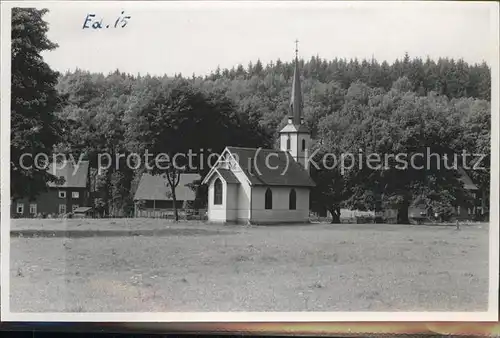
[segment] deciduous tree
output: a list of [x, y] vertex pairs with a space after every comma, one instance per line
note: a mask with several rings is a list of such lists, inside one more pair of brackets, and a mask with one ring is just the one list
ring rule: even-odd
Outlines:
[[[43, 59], [40, 53], [54, 49], [58, 46], [47, 38], [48, 25], [42, 18], [49, 11], [45, 9], [40, 10], [32, 8], [12, 8], [11, 84], [11, 197], [15, 199], [25, 197], [32, 198], [46, 189], [47, 181], [53, 181], [57, 179], [43, 168], [46, 163], [39, 162], [37, 166], [33, 166], [29, 169], [22, 168], [20, 161], [24, 160], [26, 166], [33, 165], [33, 160], [37, 154], [47, 154], [50, 163], [53, 150], [53, 146], [58, 142], [61, 128], [61, 124], [55, 114], [62, 106], [63, 100], [55, 89], [59, 74], [51, 69]], [[31, 157], [21, 157], [29, 153]]]

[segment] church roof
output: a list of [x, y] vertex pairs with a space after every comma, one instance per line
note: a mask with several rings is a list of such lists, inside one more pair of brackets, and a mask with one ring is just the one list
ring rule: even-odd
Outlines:
[[251, 185], [280, 186], [312, 187], [316, 185], [310, 177], [309, 174], [301, 165], [296, 162], [288, 152], [284, 151], [270, 149], [231, 147], [225, 148], [233, 155], [250, 181]]
[[[301, 124], [303, 105], [302, 93], [300, 77], [299, 64], [298, 55], [296, 55], [295, 61], [291, 95], [289, 107], [290, 109], [290, 113], [292, 117], [294, 124], [299, 125]], [[298, 50], [295, 51], [298, 53]]]
[[227, 183], [231, 184], [231, 183], [235, 184], [236, 183], [240, 183], [236, 176], [234, 175], [232, 171], [228, 169], [218, 168], [216, 170], [223, 178]]
[[296, 125], [292, 123], [288, 123], [284, 128], [280, 130], [280, 133], [309, 133], [309, 129], [303, 124]]

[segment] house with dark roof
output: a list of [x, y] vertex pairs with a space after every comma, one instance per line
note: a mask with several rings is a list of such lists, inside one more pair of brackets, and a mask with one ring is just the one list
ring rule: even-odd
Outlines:
[[89, 161], [81, 161], [77, 163], [70, 161], [66, 161], [58, 164], [52, 164], [46, 169], [49, 173], [57, 177], [58, 182], [49, 182], [47, 185], [47, 191], [41, 193], [33, 199], [25, 198], [12, 201], [11, 206], [11, 216], [19, 218], [52, 216], [55, 217], [67, 214], [80, 207], [85, 207], [89, 206], [90, 198]]
[[[174, 206], [171, 189], [166, 180], [165, 175], [152, 175], [148, 173], [144, 173], [141, 177], [140, 181], [134, 196], [134, 211], [135, 217], [163, 217], [172, 212]], [[176, 197], [176, 205], [178, 209], [183, 208], [185, 202], [195, 201], [196, 193], [190, 186], [201, 178], [199, 174], [187, 173], [182, 173], [179, 178], [179, 182], [175, 189]]]
[[297, 55], [296, 58], [288, 123], [280, 132], [280, 150], [254, 148], [226, 147], [214, 165], [201, 183], [208, 185], [208, 222], [227, 223], [243, 223], [260, 224], [283, 223], [303, 223], [309, 221], [310, 190], [315, 184], [310, 177], [306, 162], [308, 150], [311, 141], [310, 133], [303, 120], [302, 108], [302, 98]]
[[468, 191], [472, 197], [472, 201], [457, 201], [457, 205], [455, 211], [455, 217], [462, 220], [469, 219], [473, 219], [482, 215], [487, 211], [482, 202], [482, 200], [484, 197], [478, 186], [474, 183], [468, 174], [463, 168], [459, 168], [458, 172], [460, 176], [458, 181], [462, 182], [464, 189]]
[[[455, 202], [455, 206], [451, 208], [448, 217], [460, 220], [471, 220], [481, 218], [487, 210], [485, 210], [480, 189], [473, 181], [468, 174], [463, 168], [459, 167], [457, 170], [459, 175], [458, 180], [462, 184], [464, 189], [469, 193], [472, 199], [460, 200], [458, 198]], [[434, 214], [432, 209], [423, 203], [418, 203], [418, 200], [414, 200], [408, 211], [410, 219], [424, 218], [433, 216], [438, 218], [441, 217], [438, 213]], [[389, 208], [384, 210], [383, 216], [391, 222], [396, 222], [398, 210]]]

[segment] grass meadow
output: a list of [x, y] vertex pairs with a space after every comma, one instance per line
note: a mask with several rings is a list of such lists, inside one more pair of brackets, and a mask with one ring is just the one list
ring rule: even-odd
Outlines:
[[16, 219], [11, 221], [10, 283], [11, 312], [130, 312], [225, 311], [486, 311], [488, 296], [488, 224], [463, 225], [459, 231], [452, 226], [403, 225], [391, 224], [313, 224], [278, 226], [227, 226], [198, 223], [171, 223], [156, 219], [57, 220], [39, 219]]

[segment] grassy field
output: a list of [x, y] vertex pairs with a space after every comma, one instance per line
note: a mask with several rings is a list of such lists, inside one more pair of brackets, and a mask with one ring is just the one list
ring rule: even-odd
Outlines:
[[488, 286], [488, 224], [464, 225], [458, 232], [454, 227], [375, 224], [323, 224], [249, 227], [208, 225], [200, 223], [176, 224], [154, 219], [116, 220], [11, 220], [11, 311], [62, 311], [66, 312], [167, 311], [483, 311], [487, 310]]

